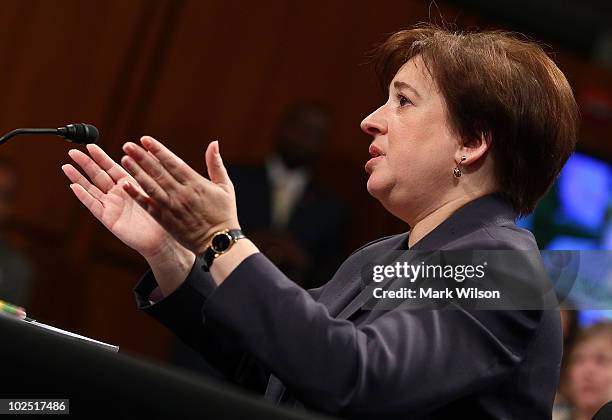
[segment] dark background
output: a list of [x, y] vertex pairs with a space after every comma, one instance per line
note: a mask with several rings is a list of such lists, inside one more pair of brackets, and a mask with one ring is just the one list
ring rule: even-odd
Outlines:
[[[146, 133], [159, 138], [197, 170], [202, 170], [206, 143], [218, 138], [225, 161], [236, 163], [259, 163], [271, 149], [273, 130], [283, 108], [299, 99], [315, 99], [330, 104], [336, 120], [334, 135], [318, 168], [318, 177], [349, 205], [352, 229], [346, 254], [366, 241], [407, 229], [366, 193], [364, 168], [370, 139], [358, 129], [360, 121], [383, 101], [371, 68], [367, 64], [366, 52], [392, 32], [421, 21], [446, 22], [461, 28], [503, 28], [521, 31], [544, 42], [574, 88], [584, 114], [580, 149], [601, 158], [612, 159], [612, 71], [610, 55], [610, 7], [604, 1], [438, 1], [326, 1], [116, 0], [8, 1], [1, 1], [0, 55], [3, 64], [0, 74], [0, 132], [19, 127], [58, 126], [77, 121], [95, 124], [102, 133], [100, 145], [115, 159], [121, 158], [121, 145]], [[118, 345], [124, 350], [165, 359], [172, 342], [169, 333], [135, 309], [131, 290], [146, 267], [142, 259], [107, 232], [74, 197], [59, 166], [69, 161], [66, 153], [71, 146], [51, 138], [21, 137], [3, 145], [0, 154], [16, 163], [19, 173], [17, 216], [9, 228], [10, 237], [33, 261], [37, 271], [28, 313], [39, 320]]]

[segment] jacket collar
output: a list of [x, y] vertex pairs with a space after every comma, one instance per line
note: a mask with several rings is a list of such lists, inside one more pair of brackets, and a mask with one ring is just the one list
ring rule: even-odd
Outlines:
[[[410, 248], [412, 250], [436, 250], [440, 249], [457, 238], [484, 227], [494, 225], [513, 224], [517, 217], [517, 213], [514, 210], [508, 198], [502, 193], [496, 192], [478, 198], [469, 202], [457, 210], [450, 216]], [[405, 247], [407, 247], [408, 234], [406, 238]]]

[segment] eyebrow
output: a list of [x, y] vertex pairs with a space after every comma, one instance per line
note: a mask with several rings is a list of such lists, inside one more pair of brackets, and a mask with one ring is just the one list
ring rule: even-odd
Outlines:
[[395, 81], [393, 84], [396, 89], [398, 90], [407, 89], [411, 91], [420, 99], [421, 99], [421, 95], [419, 93], [414, 87], [407, 83], [400, 81]]

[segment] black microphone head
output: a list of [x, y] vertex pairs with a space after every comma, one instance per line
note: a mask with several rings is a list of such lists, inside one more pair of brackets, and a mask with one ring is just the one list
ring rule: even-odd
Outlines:
[[76, 143], [83, 144], [87, 144], [94, 143], [98, 140], [99, 136], [99, 131], [95, 126], [88, 124], [81, 123], [79, 124], [70, 124], [65, 127], [58, 128], [58, 134], [70, 141]]

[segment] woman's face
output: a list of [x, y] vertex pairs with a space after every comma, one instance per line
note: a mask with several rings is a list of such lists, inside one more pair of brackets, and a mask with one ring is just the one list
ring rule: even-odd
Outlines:
[[576, 407], [585, 412], [595, 411], [612, 398], [612, 343], [609, 336], [597, 336], [577, 345], [570, 355], [568, 367], [568, 380], [569, 396]]
[[362, 121], [360, 128], [374, 138], [370, 148], [370, 154], [374, 157], [366, 163], [366, 171], [370, 174], [367, 184], [368, 192], [377, 199], [392, 213], [403, 220], [409, 222], [424, 216], [443, 203], [446, 193], [452, 189], [454, 184], [453, 169], [456, 164], [455, 156], [459, 149], [458, 137], [452, 133], [447, 123], [446, 109], [443, 97], [427, 70], [421, 58], [417, 56], [406, 63], [400, 68], [390, 84], [388, 101]]

